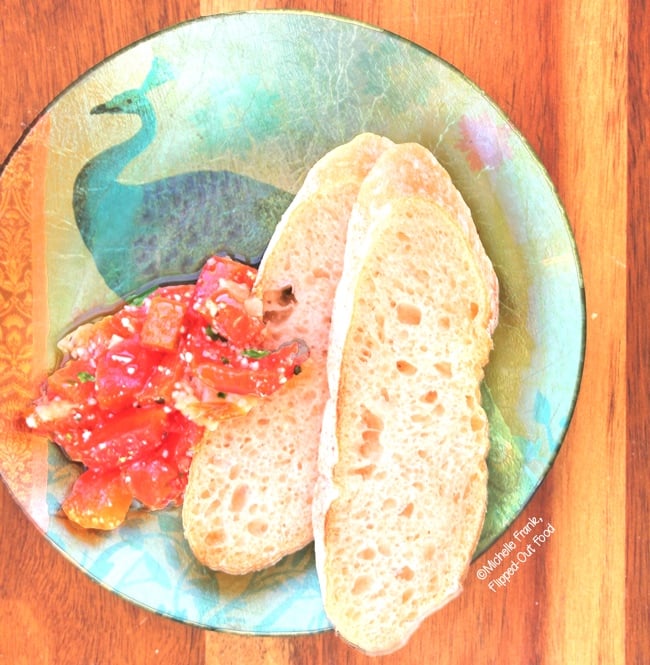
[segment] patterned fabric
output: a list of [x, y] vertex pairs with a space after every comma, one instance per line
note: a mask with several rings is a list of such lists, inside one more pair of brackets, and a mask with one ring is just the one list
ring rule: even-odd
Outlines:
[[47, 320], [44, 244], [44, 182], [49, 120], [45, 115], [26, 138], [3, 173], [0, 185], [0, 346], [0, 470], [8, 486], [40, 527], [47, 528], [47, 512], [45, 502], [47, 475], [46, 442], [30, 433], [24, 422], [24, 415], [37, 383], [36, 368], [42, 367], [45, 341], [43, 333]]

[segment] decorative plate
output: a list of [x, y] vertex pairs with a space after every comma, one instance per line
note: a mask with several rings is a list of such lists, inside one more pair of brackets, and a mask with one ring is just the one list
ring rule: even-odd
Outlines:
[[548, 471], [558, 451], [571, 416], [581, 376], [585, 328], [583, 285], [574, 240], [554, 188], [529, 146], [497, 107], [453, 67], [404, 39], [369, 26], [336, 17], [298, 12], [275, 11], [221, 15], [192, 21], [154, 35], [113, 56], [78, 80], [43, 112], [13, 152], [0, 177], [0, 472], [19, 503], [61, 552], [105, 587], [153, 611], [207, 628], [261, 634], [307, 633], [327, 629], [310, 547], [259, 573], [238, 577], [212, 573], [197, 563], [183, 539], [179, 510], [134, 513], [122, 527], [111, 533], [81, 532], [61, 516], [60, 503], [77, 471], [56, 448], [25, 429], [23, 415], [43, 375], [54, 366], [56, 341], [81, 317], [106, 308], [147, 284], [193, 274], [212, 251], [225, 250], [252, 263], [259, 260], [277, 220], [311, 165], [327, 151], [365, 130], [385, 135], [396, 142], [416, 141], [430, 148], [451, 174], [470, 207], [501, 284], [501, 318], [482, 393], [491, 424], [489, 510], [477, 555], [495, 541], [520, 513]]

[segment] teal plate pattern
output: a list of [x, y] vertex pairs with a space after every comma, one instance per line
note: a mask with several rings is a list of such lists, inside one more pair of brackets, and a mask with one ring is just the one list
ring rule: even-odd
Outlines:
[[[368, 130], [398, 142], [416, 141], [430, 148], [449, 172], [470, 207], [501, 285], [501, 317], [481, 394], [490, 421], [491, 441], [488, 513], [476, 556], [491, 546], [522, 511], [556, 458], [571, 417], [582, 373], [585, 330], [583, 282], [573, 236], [551, 181], [524, 139], [489, 98], [452, 66], [412, 43], [374, 27], [333, 16], [287, 11], [261, 11], [203, 18], [160, 32], [118, 53], [83, 76], [43, 111], [6, 163], [0, 183], [15, 179], [30, 144], [31, 187], [41, 195], [26, 222], [27, 234], [44, 240], [31, 250], [45, 265], [38, 297], [47, 319], [35, 327], [33, 348], [41, 351], [28, 370], [14, 370], [36, 391], [35, 377], [54, 367], [56, 341], [78, 318], [111, 306], [154, 283], [192, 276], [211, 252], [225, 251], [254, 264], [261, 256], [278, 219], [312, 164], [330, 149]], [[322, 607], [311, 547], [291, 555], [270, 569], [239, 577], [211, 572], [196, 562], [183, 538], [179, 510], [133, 511], [124, 526], [111, 533], [81, 532], [61, 516], [60, 503], [79, 469], [51, 445], [18, 465], [21, 430], [14, 420], [1, 430], [0, 471], [21, 504], [63, 554], [103, 586], [152, 611], [209, 629], [268, 635], [318, 632], [330, 628]], [[39, 464], [47, 471], [41, 487], [37, 483]]]

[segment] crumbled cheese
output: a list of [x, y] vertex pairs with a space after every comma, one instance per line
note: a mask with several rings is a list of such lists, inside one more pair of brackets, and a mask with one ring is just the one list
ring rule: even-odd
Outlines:
[[124, 364], [128, 364], [128, 363], [132, 362], [133, 358], [131, 356], [118, 354], [112, 354], [111, 356], [111, 360]]
[[108, 343], [107, 348], [109, 349], [116, 345], [120, 343], [125, 339], [120, 336], [115, 334], [114, 333]]
[[134, 333], [135, 329], [131, 320], [129, 317], [122, 317], [121, 319], [121, 323], [123, 327], [129, 331], [130, 333]]
[[219, 310], [219, 308], [215, 302], [211, 300], [207, 300], [206, 305], [208, 313], [208, 314], [212, 317], [216, 316]]

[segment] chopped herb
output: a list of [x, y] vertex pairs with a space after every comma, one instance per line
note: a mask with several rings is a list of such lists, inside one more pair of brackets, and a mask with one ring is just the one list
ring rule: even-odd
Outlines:
[[218, 332], [214, 330], [211, 326], [207, 326], [205, 330], [206, 334], [211, 340], [216, 341], [224, 342], [224, 343], [228, 342], [227, 338]]
[[86, 371], [82, 371], [77, 374], [78, 379], [81, 383], [94, 382], [95, 380], [95, 376]]
[[230, 361], [227, 357], [223, 356], [221, 357], [221, 361], [223, 365], [227, 365], [230, 364]]
[[227, 397], [227, 393], [223, 392], [218, 392], [217, 395], [219, 398], [224, 399]]
[[268, 356], [271, 352], [267, 350], [255, 349], [246, 349], [242, 350], [241, 354], [246, 357], [254, 359], [262, 358]]
[[155, 286], [149, 289], [148, 289], [141, 293], [133, 295], [132, 297], [126, 299], [126, 304], [134, 306], [138, 306], [142, 305], [146, 298], [150, 296], [159, 287]]
[[153, 400], [156, 404], [164, 405], [166, 401], [164, 397], [158, 397]]
[[293, 374], [295, 375], [299, 375], [302, 371], [302, 369], [300, 365], [296, 365], [293, 369]]

